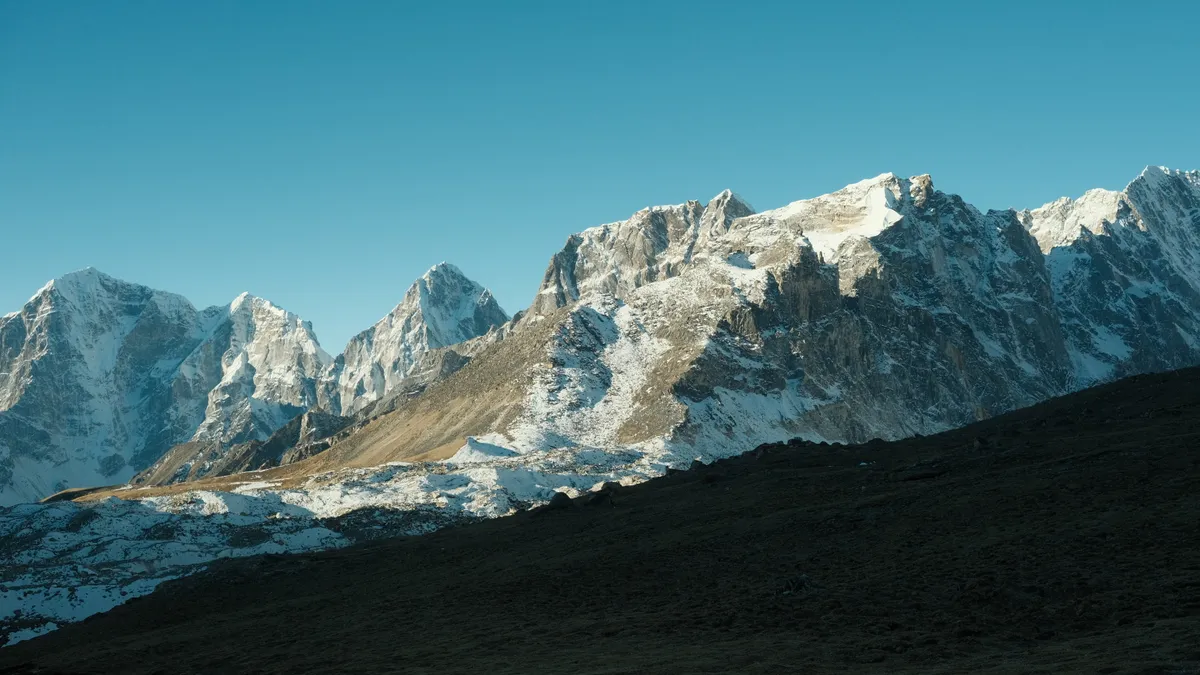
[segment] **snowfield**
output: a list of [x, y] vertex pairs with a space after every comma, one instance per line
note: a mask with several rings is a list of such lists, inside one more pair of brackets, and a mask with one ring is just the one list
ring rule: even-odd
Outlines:
[[[28, 639], [153, 591], [159, 583], [201, 570], [207, 562], [220, 558], [310, 551], [342, 547], [364, 539], [428, 533], [448, 523], [500, 516], [547, 501], [557, 490], [576, 496], [610, 481], [635, 482], [661, 473], [664, 467], [640, 451], [563, 450], [521, 453], [473, 438], [448, 461], [425, 463], [395, 463], [372, 469], [346, 470], [312, 477], [303, 489], [282, 490], [265, 481], [247, 481], [229, 492], [199, 491], [135, 500], [112, 498], [90, 503], [23, 504], [0, 511], [0, 644]], [[338, 520], [358, 515], [352, 527]]]

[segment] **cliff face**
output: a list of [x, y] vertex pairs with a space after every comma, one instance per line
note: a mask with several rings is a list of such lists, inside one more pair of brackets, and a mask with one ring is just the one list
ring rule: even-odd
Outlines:
[[0, 318], [0, 504], [35, 500], [64, 487], [121, 482], [159, 458], [171, 445], [191, 439], [235, 440], [265, 435], [315, 400], [315, 379], [329, 361], [306, 323], [263, 300], [243, 295], [228, 306], [199, 311], [179, 296], [120, 281], [90, 268], [55, 280], [39, 291], [20, 312]]
[[[432, 387], [346, 447], [339, 462], [385, 461], [428, 452], [474, 435], [523, 452], [559, 448], [637, 448], [668, 460], [712, 456], [788, 437], [852, 441], [936, 432], [1125, 375], [1195, 364], [1200, 320], [1200, 174], [1151, 168], [1120, 192], [1097, 192], [1030, 211], [979, 211], [957, 196], [938, 192], [929, 176], [882, 175], [834, 193], [758, 214], [729, 191], [708, 202], [648, 208], [628, 219], [575, 234], [552, 259], [531, 308], [509, 329], [504, 340], [481, 351], [464, 369]], [[412, 426], [438, 410], [460, 410], [444, 433], [411, 433]]]

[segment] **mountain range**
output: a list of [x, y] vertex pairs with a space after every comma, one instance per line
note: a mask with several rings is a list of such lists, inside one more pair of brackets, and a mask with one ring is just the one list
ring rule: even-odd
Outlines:
[[[509, 319], [487, 290], [468, 280], [453, 265], [439, 264], [414, 283], [390, 315], [351, 340], [345, 352], [334, 359], [321, 348], [309, 323], [263, 299], [241, 294], [228, 305], [197, 310], [183, 297], [121, 281], [90, 268], [55, 279], [39, 290], [20, 311], [0, 318], [0, 504], [37, 500], [63, 488], [124, 482], [156, 462], [180, 443], [211, 465], [231, 447], [265, 440], [304, 412], [318, 409], [336, 416], [365, 408], [403, 382], [417, 383], [458, 362], [435, 354], [443, 348], [485, 333]], [[193, 462], [177, 469], [178, 478], [205, 476], [206, 468]]]
[[[198, 310], [183, 298], [83, 270], [48, 283], [18, 312], [0, 317], [0, 505], [0, 547], [0, 640], [19, 641], [108, 609], [220, 558], [327, 549], [525, 511], [562, 493], [579, 499], [784, 440], [801, 446], [925, 436], [1124, 376], [1200, 364], [1200, 173], [1149, 167], [1120, 191], [1095, 190], [1031, 210], [980, 211], [955, 195], [938, 192], [929, 176], [878, 176], [829, 194], [760, 213], [728, 190], [709, 201], [655, 207], [571, 236], [549, 264], [530, 307], [509, 317], [487, 291], [449, 264], [436, 265], [406, 292], [397, 307], [332, 358], [320, 348], [310, 324], [264, 300], [243, 294], [228, 305]], [[40, 504], [26, 504], [64, 488], [79, 488]]]
[[1200, 173], [1149, 167], [1122, 191], [1095, 190], [1031, 210], [980, 211], [956, 195], [938, 192], [929, 176], [881, 175], [826, 195], [760, 213], [729, 190], [708, 201], [647, 208], [629, 218], [574, 234], [552, 258], [530, 308], [510, 318], [487, 291], [450, 264], [437, 265], [413, 284], [393, 311], [354, 339], [336, 359], [322, 350], [309, 323], [263, 299], [243, 294], [228, 305], [197, 310], [182, 297], [127, 283], [88, 268], [49, 282], [19, 311], [0, 320], [0, 504], [34, 500], [61, 489], [129, 481], [157, 485], [284, 465], [303, 475], [414, 459], [443, 460], [484, 447], [509, 456], [564, 450], [634, 453], [647, 472], [797, 436], [816, 441], [859, 441], [934, 433], [1118, 377], [1200, 363]]

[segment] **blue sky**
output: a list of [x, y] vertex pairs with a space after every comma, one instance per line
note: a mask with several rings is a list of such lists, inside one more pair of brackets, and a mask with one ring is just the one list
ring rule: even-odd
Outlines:
[[0, 313], [17, 309], [46, 280], [88, 264], [125, 279], [184, 294], [199, 306], [228, 302], [245, 289], [309, 318], [331, 353], [387, 312], [425, 268], [447, 259], [492, 290], [510, 313], [529, 304], [550, 257], [574, 231], [626, 217], [643, 206], [709, 198], [728, 186], [764, 210], [885, 172], [932, 174], [937, 188], [958, 193], [982, 208], [1027, 207], [1096, 187], [1120, 188], [1148, 164], [1200, 169], [1198, 2], [1030, 2], [744, 3], [714, 2], [480, 2], [174, 1], [40, 2], [0, 0]]

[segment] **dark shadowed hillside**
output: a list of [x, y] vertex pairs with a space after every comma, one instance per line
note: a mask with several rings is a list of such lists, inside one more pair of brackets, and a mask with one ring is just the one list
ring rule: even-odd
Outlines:
[[938, 436], [850, 447], [776, 446], [555, 510], [542, 510], [412, 538], [318, 554], [227, 561], [110, 612], [0, 652], [2, 673], [579, 673], [982, 672], [1197, 673], [1200, 665], [1200, 368], [1124, 380]]

